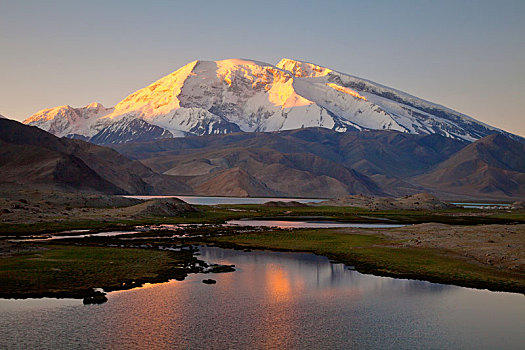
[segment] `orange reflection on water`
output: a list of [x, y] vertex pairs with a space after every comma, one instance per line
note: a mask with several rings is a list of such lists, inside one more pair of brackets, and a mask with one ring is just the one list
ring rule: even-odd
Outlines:
[[279, 264], [267, 264], [265, 271], [265, 279], [267, 295], [275, 302], [288, 301], [293, 298], [293, 296], [304, 289], [305, 283], [304, 279], [300, 276], [296, 276], [292, 279], [286, 270]]
[[276, 300], [281, 300], [286, 299], [290, 296], [291, 292], [291, 284], [287, 273], [279, 265], [269, 264], [266, 270], [266, 279], [267, 289], [271, 297]]

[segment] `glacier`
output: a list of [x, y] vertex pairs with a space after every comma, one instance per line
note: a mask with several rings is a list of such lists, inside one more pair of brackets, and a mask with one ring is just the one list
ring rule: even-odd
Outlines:
[[105, 144], [153, 140], [162, 138], [242, 132], [268, 132], [313, 127], [322, 127], [341, 132], [352, 130], [392, 130], [405, 133], [420, 134], [436, 134], [471, 142], [493, 133], [500, 133], [516, 137], [499, 129], [492, 127], [451, 109], [416, 97], [406, 93], [371, 81], [335, 71], [329, 68], [302, 61], [284, 58], [276, 65], [245, 59], [229, 59], [217, 61], [193, 61], [144, 88], [132, 93], [113, 107], [107, 108], [96, 102], [83, 107], [61, 106], [40, 111], [25, 120], [25, 124], [36, 126], [60, 137], [74, 137], [100, 144]]

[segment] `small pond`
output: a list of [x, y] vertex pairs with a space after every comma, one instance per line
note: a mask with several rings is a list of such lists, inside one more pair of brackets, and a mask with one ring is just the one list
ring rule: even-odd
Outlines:
[[[258, 251], [247, 252], [211, 247], [200, 247], [200, 258], [209, 262], [236, 265], [237, 271], [231, 273], [190, 275], [185, 281], [174, 281], [131, 290], [109, 293], [106, 304], [83, 306], [81, 300], [64, 299], [14, 300], [0, 299], [0, 349], [145, 349], [352, 349], [525, 349], [525, 299], [523, 295], [479, 290], [412, 280], [395, 279], [362, 274], [313, 254]], [[202, 279], [213, 278], [218, 282], [212, 285], [203, 284]]]

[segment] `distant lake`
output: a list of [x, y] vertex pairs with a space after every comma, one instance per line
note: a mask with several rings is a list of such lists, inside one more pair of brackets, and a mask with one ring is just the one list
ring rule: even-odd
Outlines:
[[262, 204], [271, 201], [288, 202], [292, 201], [296, 201], [302, 203], [314, 202], [316, 203], [322, 201], [326, 199], [290, 198], [273, 198], [251, 197], [217, 197], [195, 196], [140, 196], [123, 196], [128, 198], [143, 199], [168, 198], [177, 198], [182, 200], [190, 204], [197, 205], [207, 205], [230, 204]]
[[474, 203], [466, 202], [468, 203], [463, 202], [459, 203], [455, 202], [457, 203], [451, 203], [454, 204], [454, 205], [469, 209], [481, 209], [489, 207], [498, 207], [503, 209], [512, 207], [511, 206], [511, 204], [505, 203]]
[[407, 226], [402, 224], [374, 223], [352, 223], [329, 221], [305, 221], [271, 220], [257, 220], [248, 219], [244, 220], [231, 220], [226, 222], [227, 225], [252, 226], [287, 228], [343, 228], [347, 227], [360, 228], [394, 228]]
[[[245, 226], [262, 227], [295, 228], [343, 228], [347, 227], [358, 228], [394, 228], [408, 226], [403, 224], [375, 223], [351, 223], [332, 221], [276, 220], [258, 220], [246, 219], [244, 220], [231, 220], [217, 226]], [[162, 224], [158, 225], [144, 225], [136, 226], [133, 230], [117, 231], [90, 232], [90, 230], [76, 230], [57, 232], [53, 234], [44, 234], [40, 236], [12, 239], [13, 242], [39, 242], [66, 239], [77, 239], [89, 237], [109, 237], [131, 235], [129, 236], [157, 230], [170, 230], [174, 231], [183, 230], [188, 226], [192, 226], [192, 224]], [[207, 226], [204, 224], [193, 224], [196, 226]]]
[[[184, 281], [174, 281], [131, 290], [110, 293], [106, 304], [84, 306], [81, 301], [68, 299], [12, 300], [0, 299], [0, 349], [6, 349], [109, 349], [226, 349], [485, 349], [525, 349], [525, 297], [519, 294], [499, 293], [419, 281], [388, 278], [362, 274], [313, 254], [258, 251], [247, 252], [202, 246], [200, 259], [210, 262], [237, 265], [234, 273], [192, 275]], [[202, 279], [216, 279], [216, 285], [204, 285]]]
[[[224, 197], [202, 196], [154, 196], [132, 195], [127, 195], [122, 197], [140, 199], [145, 200], [159, 198], [178, 198], [190, 204], [199, 205], [242, 204], [263, 204], [270, 201], [287, 202], [294, 201], [302, 203], [318, 203], [328, 199], [302, 198], [282, 198], [278, 197], [274, 198], [258, 197]], [[512, 206], [507, 203], [469, 203], [463, 202], [461, 203], [451, 203], [461, 207], [475, 209], [481, 209], [487, 207], [497, 207], [506, 208]]]

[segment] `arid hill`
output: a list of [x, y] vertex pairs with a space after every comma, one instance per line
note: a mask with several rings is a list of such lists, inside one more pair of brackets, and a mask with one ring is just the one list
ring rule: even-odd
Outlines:
[[[220, 195], [226, 193], [214, 178], [221, 179], [225, 176], [232, 178], [231, 169], [237, 168], [243, 171], [236, 171], [237, 183], [242, 183], [241, 178], [251, 177], [250, 186], [241, 186], [235, 192], [245, 192], [250, 196], [261, 196], [261, 186], [253, 187], [253, 181], [265, 188], [265, 196], [303, 196], [327, 198], [355, 194], [380, 195], [403, 195], [425, 191], [421, 186], [409, 182], [409, 177], [427, 171], [465, 146], [465, 142], [434, 135], [412, 135], [389, 131], [352, 132], [340, 133], [322, 128], [310, 128], [270, 133], [240, 133], [159, 140], [154, 142], [114, 145], [115, 149], [130, 158], [140, 160], [155, 171], [176, 176], [194, 189], [196, 193]], [[198, 186], [206, 182], [204, 187]]]
[[[322, 128], [307, 128], [269, 133], [233, 133], [225, 135], [212, 135], [159, 140], [151, 142], [114, 145], [115, 149], [130, 158], [139, 160], [157, 172], [176, 176], [198, 194], [215, 195], [228, 195], [234, 193], [250, 196], [292, 196], [334, 198], [359, 194], [389, 197], [397, 197], [426, 192], [448, 199], [481, 199], [518, 200], [525, 197], [525, 144], [498, 134], [488, 136], [471, 144], [438, 135], [415, 135], [393, 131], [352, 131], [341, 133]], [[230, 186], [225, 188], [225, 178]]]
[[454, 208], [454, 205], [440, 200], [436, 197], [427, 193], [420, 193], [418, 194], [396, 198], [392, 198], [376, 197], [360, 195], [353, 195], [312, 204], [318, 206], [347, 206], [364, 208], [372, 210], [436, 210]]
[[414, 181], [428, 188], [450, 193], [467, 195], [476, 193], [488, 198], [493, 197], [499, 198], [506, 197], [525, 198], [525, 144], [506, 137], [502, 135], [494, 134], [481, 139], [467, 146], [440, 164], [432, 171], [415, 178]]
[[59, 138], [35, 127], [27, 126], [12, 120], [0, 119], [0, 186], [4, 189], [20, 189], [27, 188], [56, 189], [68, 191], [80, 191], [113, 194], [191, 193], [191, 189], [170, 176], [158, 174], [140, 162], [130, 160], [113, 150], [78, 140]]

